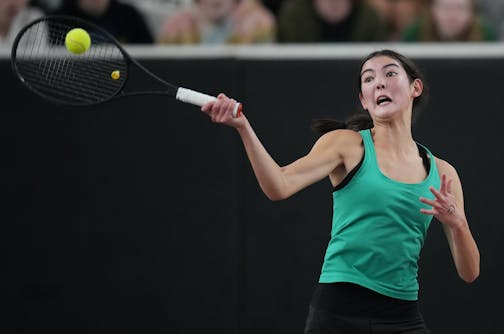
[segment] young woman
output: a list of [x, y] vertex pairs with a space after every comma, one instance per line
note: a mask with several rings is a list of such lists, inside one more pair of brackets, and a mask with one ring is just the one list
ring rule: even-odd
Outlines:
[[466, 282], [473, 282], [479, 275], [480, 256], [465, 215], [461, 182], [455, 169], [447, 162], [435, 156], [425, 147], [413, 140], [411, 128], [413, 113], [424, 98], [424, 85], [421, 74], [411, 60], [391, 50], [382, 50], [371, 54], [362, 61], [359, 80], [359, 99], [367, 113], [365, 117], [358, 116], [347, 122], [321, 121], [315, 125], [323, 133], [308, 154], [288, 165], [281, 167], [273, 160], [257, 137], [245, 116], [234, 118], [230, 115], [236, 102], [221, 93], [216, 101], [205, 104], [202, 109], [213, 121], [234, 127], [239, 133], [258, 181], [264, 193], [272, 200], [283, 199], [328, 176], [333, 186], [333, 226], [318, 285], [312, 299], [304, 333], [429, 333], [417, 305], [418, 291], [417, 273], [419, 256], [432, 216], [442, 223], [459, 276]]

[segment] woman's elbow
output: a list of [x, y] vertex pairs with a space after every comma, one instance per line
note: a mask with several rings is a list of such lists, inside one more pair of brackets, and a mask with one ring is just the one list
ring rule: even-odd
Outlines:
[[477, 269], [467, 273], [460, 273], [459, 275], [462, 280], [469, 284], [474, 282], [479, 276], [479, 268]]
[[286, 199], [287, 197], [279, 193], [265, 193], [268, 199], [272, 201], [280, 201]]
[[278, 201], [283, 200], [289, 197], [290, 195], [277, 189], [272, 189], [274, 190], [263, 190], [264, 194], [266, 195], [269, 200], [274, 201]]

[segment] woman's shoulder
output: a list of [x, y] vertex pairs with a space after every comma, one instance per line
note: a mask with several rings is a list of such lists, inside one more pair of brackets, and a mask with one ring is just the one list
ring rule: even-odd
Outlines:
[[337, 129], [328, 132], [322, 135], [321, 138], [323, 137], [339, 139], [339, 140], [343, 139], [350, 140], [360, 139], [362, 138], [359, 132], [354, 130], [346, 129]]
[[336, 130], [330, 131], [324, 134], [318, 139], [318, 143], [322, 144], [326, 144], [330, 145], [336, 149], [351, 149], [362, 146], [362, 137], [359, 132], [353, 130], [345, 129], [338, 129]]
[[440, 175], [442, 174], [446, 174], [447, 176], [451, 176], [453, 177], [457, 175], [457, 172], [454, 166], [447, 161], [439, 157], [435, 156], [434, 156], [436, 164], [436, 166]]

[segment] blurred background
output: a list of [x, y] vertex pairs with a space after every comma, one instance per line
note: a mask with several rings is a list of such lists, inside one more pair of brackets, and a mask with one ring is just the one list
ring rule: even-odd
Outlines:
[[[501, 75], [504, 70], [504, 2], [499, 0], [219, 0], [45, 0], [0, 0], [0, 85], [3, 101], [0, 113], [2, 140], [1, 187], [5, 197], [1, 233], [4, 258], [2, 300], [8, 312], [1, 333], [302, 333], [311, 295], [318, 279], [331, 228], [331, 186], [326, 179], [282, 202], [270, 202], [260, 191], [236, 132], [213, 124], [195, 107], [161, 96], [130, 97], [91, 107], [69, 107], [50, 104], [24, 88], [11, 72], [10, 49], [17, 32], [27, 23], [46, 14], [63, 14], [83, 17], [105, 27], [145, 66], [167, 80], [214, 96], [222, 91], [242, 102], [248, 118], [266, 147], [279, 164], [286, 164], [307, 153], [317, 137], [309, 128], [312, 118], [345, 118], [359, 109], [357, 82], [360, 60], [375, 49], [392, 48], [414, 59], [421, 67], [431, 90], [430, 102], [413, 127], [414, 138], [457, 167], [464, 189], [467, 215], [481, 254], [481, 276], [470, 286], [458, 278], [439, 222], [433, 221], [420, 259], [420, 307], [432, 333], [498, 333], [500, 308], [494, 304], [504, 297], [500, 285], [503, 257], [500, 245], [504, 230], [500, 225], [501, 181], [503, 101]], [[135, 85], [147, 85], [145, 78], [137, 78]]]

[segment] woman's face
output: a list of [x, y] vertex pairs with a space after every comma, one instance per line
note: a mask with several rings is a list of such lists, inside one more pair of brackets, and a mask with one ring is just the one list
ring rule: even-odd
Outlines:
[[363, 108], [367, 109], [373, 119], [389, 119], [402, 113], [406, 110], [412, 110], [413, 103], [413, 99], [421, 95], [423, 87], [421, 80], [415, 80], [411, 82], [406, 72], [399, 61], [387, 56], [377, 56], [366, 61], [361, 70], [361, 90], [359, 97]]
[[432, 14], [439, 33], [442, 39], [448, 40], [452, 40], [456, 39], [466, 31], [472, 22], [474, 14], [474, 10], [472, 0], [435, 0], [432, 6]]

